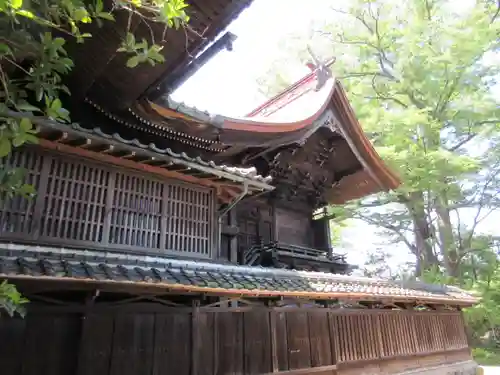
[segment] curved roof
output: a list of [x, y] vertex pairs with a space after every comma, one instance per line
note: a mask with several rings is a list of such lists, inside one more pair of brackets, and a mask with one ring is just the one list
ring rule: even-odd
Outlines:
[[187, 120], [190, 124], [189, 131], [196, 135], [206, 134], [208, 124], [212, 131], [216, 129], [218, 140], [227, 148], [217, 157], [232, 156], [250, 151], [259, 155], [292, 144], [302, 144], [320, 128], [328, 128], [331, 132], [341, 136], [360, 165], [360, 169], [340, 179], [327, 193], [327, 202], [334, 204], [339, 204], [349, 200], [359, 198], [376, 192], [394, 189], [400, 185], [400, 179], [382, 160], [365, 134], [359, 122], [340, 82], [333, 77], [325, 66], [318, 66], [302, 79], [246, 116], [237, 118], [214, 115], [172, 101], [168, 99], [161, 102], [147, 102], [148, 112], [153, 112], [156, 117]]

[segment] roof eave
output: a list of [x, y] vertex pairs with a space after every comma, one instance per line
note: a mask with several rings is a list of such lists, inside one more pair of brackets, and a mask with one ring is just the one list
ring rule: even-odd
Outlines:
[[92, 141], [104, 141], [109, 144], [129, 151], [135, 154], [144, 156], [158, 160], [164, 159], [165, 161], [184, 166], [187, 168], [210, 174], [219, 177], [235, 182], [248, 185], [248, 187], [261, 191], [271, 191], [275, 189], [270, 183], [271, 177], [264, 177], [252, 174], [247, 175], [234, 168], [216, 164], [210, 161], [205, 161], [200, 158], [191, 158], [184, 153], [177, 154], [170, 149], [161, 149], [152, 144], [146, 145], [135, 139], [128, 140], [123, 138], [118, 134], [107, 134], [97, 127], [93, 129], [88, 129], [81, 127], [78, 123], [68, 124], [63, 124], [48, 120], [38, 124], [41, 129], [49, 129], [59, 131], [63, 133], [70, 133]]

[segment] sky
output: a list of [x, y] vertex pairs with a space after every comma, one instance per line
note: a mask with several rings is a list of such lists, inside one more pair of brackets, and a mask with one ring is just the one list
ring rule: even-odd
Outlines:
[[[211, 60], [172, 95], [172, 99], [215, 113], [231, 116], [243, 116], [267, 100], [259, 91], [256, 81], [259, 76], [266, 72], [270, 65], [279, 56], [280, 51], [277, 47], [278, 43], [290, 34], [307, 32], [311, 21], [321, 18], [324, 13], [331, 5], [331, 1], [321, 0], [314, 0], [314, 6], [307, 6], [305, 1], [291, 0], [286, 0], [286, 7], [283, 0], [254, 0], [253, 4], [246, 10], [229, 26], [228, 30], [237, 35], [238, 39], [234, 42], [232, 52], [224, 51], [220, 53]], [[295, 79], [299, 79], [308, 72], [307, 68], [296, 63]]]
[[[316, 0], [309, 2], [296, 0], [254, 0], [253, 4], [238, 17], [227, 29], [238, 36], [231, 51], [222, 51], [212, 59], [191, 78], [173, 93], [172, 99], [217, 114], [238, 117], [244, 116], [268, 99], [259, 91], [257, 79], [267, 72], [273, 62], [283, 56], [283, 52], [287, 47], [286, 35], [307, 35], [312, 23], [321, 23], [327, 16], [331, 20], [332, 14], [329, 10], [334, 3], [337, 7], [339, 3], [331, 0]], [[363, 223], [354, 223], [342, 232], [342, 238], [347, 247], [348, 261], [354, 264], [361, 264], [364, 258], [362, 255], [377, 248], [383, 241], [374, 228], [370, 227]], [[296, 59], [291, 58], [286, 68], [289, 77], [296, 80], [301, 78], [310, 71]], [[412, 260], [405, 248], [391, 245], [394, 264], [404, 263]], [[482, 231], [489, 233], [495, 232], [500, 215], [494, 215], [490, 220], [486, 220], [482, 226]], [[471, 0], [456, 0], [456, 5], [461, 8], [469, 5]], [[490, 62], [500, 62], [500, 54], [489, 58]], [[500, 98], [500, 84], [495, 90]]]

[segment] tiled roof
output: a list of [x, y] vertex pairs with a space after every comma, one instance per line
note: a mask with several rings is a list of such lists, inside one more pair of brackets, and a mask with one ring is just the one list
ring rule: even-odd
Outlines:
[[212, 161], [205, 161], [198, 157], [194, 158], [189, 157], [186, 153], [176, 153], [169, 148], [158, 148], [154, 143], [146, 144], [141, 143], [138, 139], [125, 139], [118, 133], [109, 134], [97, 127], [90, 129], [85, 128], [76, 123], [65, 125], [56, 122], [44, 124], [44, 128], [50, 128], [65, 132], [69, 132], [87, 138], [103, 139], [110, 143], [116, 143], [133, 148], [138, 152], [142, 150], [151, 152], [155, 154], [159, 157], [167, 157], [172, 163], [183, 165], [190, 167], [194, 164], [202, 167], [209, 168], [216, 171], [221, 172], [229, 179], [245, 180], [258, 183], [260, 187], [270, 191], [273, 187], [268, 185], [272, 179], [270, 176], [264, 177], [258, 174], [255, 168], [239, 168], [216, 164]]
[[31, 247], [3, 244], [0, 248], [0, 277], [69, 280], [97, 283], [136, 283], [177, 291], [254, 296], [273, 296], [306, 297], [318, 299], [348, 299], [377, 301], [382, 300], [416, 302], [428, 302], [463, 305], [473, 305], [476, 299], [460, 289], [446, 286], [432, 285], [417, 282], [405, 283], [323, 273], [256, 267], [250, 267], [147, 256], [138, 256], [104, 252], [54, 248]]

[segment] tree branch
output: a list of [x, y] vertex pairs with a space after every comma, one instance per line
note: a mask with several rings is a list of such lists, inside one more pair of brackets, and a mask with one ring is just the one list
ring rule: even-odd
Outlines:
[[497, 8], [495, 13], [492, 18], [490, 22], [491, 23], [495, 22], [495, 21], [499, 15], [500, 13], [500, 0], [497, 0]]

